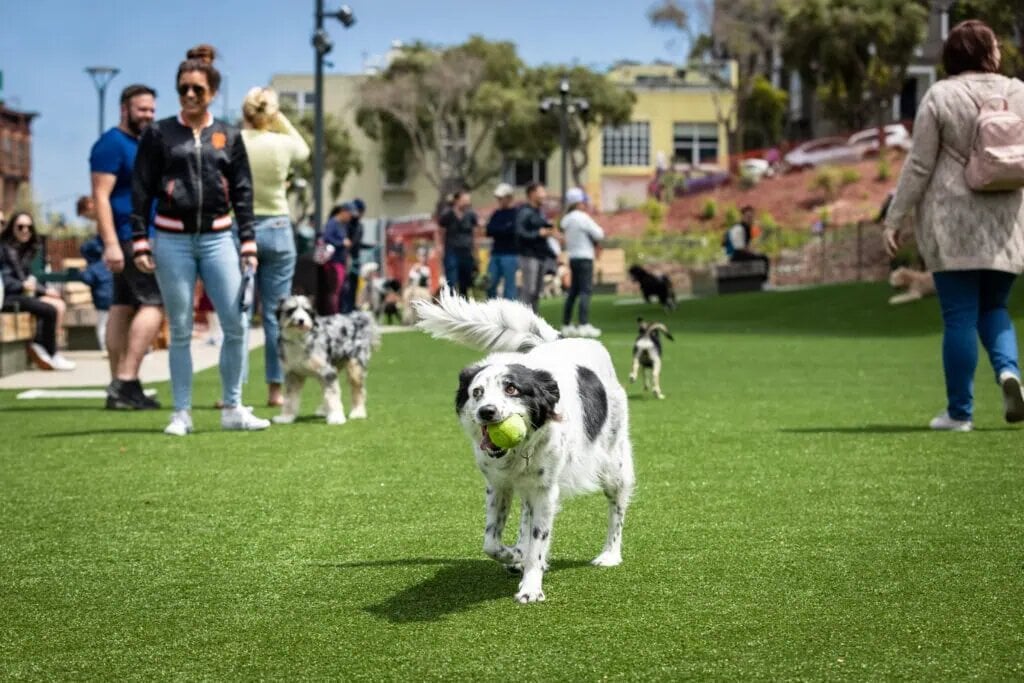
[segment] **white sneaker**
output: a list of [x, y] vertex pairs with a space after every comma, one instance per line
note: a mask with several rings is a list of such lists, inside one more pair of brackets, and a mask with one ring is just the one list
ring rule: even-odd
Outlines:
[[587, 338], [598, 338], [601, 334], [601, 330], [593, 326], [588, 323], [579, 327], [578, 332], [579, 336]]
[[576, 326], [570, 325], [566, 325], [562, 327], [560, 332], [562, 336], [567, 338], [576, 336], [579, 334], [579, 330]]
[[948, 413], [945, 411], [930, 421], [929, 426], [932, 430], [960, 432], [970, 432], [973, 428], [973, 423], [969, 420], [957, 420], [950, 417]]
[[191, 416], [188, 410], [179, 410], [172, 413], [170, 422], [164, 431], [165, 434], [175, 436], [185, 436], [193, 431], [193, 425]]
[[29, 354], [34, 363], [41, 369], [46, 370], [53, 370], [53, 358], [42, 345], [32, 342], [29, 346]]
[[248, 406], [237, 406], [239, 407], [227, 408], [222, 409], [221, 418], [222, 429], [229, 430], [252, 431], [267, 429], [271, 424], [269, 420], [256, 417], [252, 412], [252, 408]]
[[63, 371], [71, 371], [76, 368], [76, 364], [59, 353], [56, 353], [51, 358], [51, 365], [54, 370]]
[[1004, 371], [1000, 376], [1000, 384], [1002, 389], [1004, 402], [1004, 416], [1007, 423], [1014, 423], [1024, 421], [1024, 390], [1022, 387], [1020, 378], [1016, 375], [1009, 371]]

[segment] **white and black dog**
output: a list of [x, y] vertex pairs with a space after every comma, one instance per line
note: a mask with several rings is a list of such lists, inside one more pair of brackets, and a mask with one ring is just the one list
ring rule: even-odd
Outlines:
[[643, 374], [643, 383], [644, 389], [653, 388], [654, 395], [659, 399], [664, 399], [660, 386], [660, 373], [662, 365], [662, 348], [660, 338], [662, 333], [670, 340], [675, 340], [664, 323], [654, 322], [646, 323], [642, 317], [637, 319], [638, 327], [638, 335], [634, 343], [631, 372], [629, 378], [630, 383], [637, 381], [638, 375]]
[[280, 327], [279, 352], [285, 373], [285, 397], [281, 414], [273, 418], [275, 423], [288, 424], [294, 422], [299, 412], [302, 388], [307, 378], [314, 377], [321, 383], [323, 390], [323, 402], [318, 414], [326, 415], [327, 424], [338, 425], [346, 423], [339, 382], [339, 372], [346, 371], [351, 386], [352, 402], [351, 419], [366, 418], [366, 380], [368, 363], [373, 349], [379, 346], [379, 335], [371, 315], [361, 312], [318, 317], [310, 300], [304, 296], [289, 296], [280, 301], [275, 311]]
[[[635, 484], [626, 394], [616, 377], [609, 353], [597, 340], [565, 339], [523, 304], [502, 300], [473, 302], [444, 291], [438, 303], [415, 302], [420, 328], [435, 336], [495, 352], [460, 373], [454, 408], [473, 446], [476, 461], [487, 482], [483, 552], [506, 566], [523, 572], [515, 599], [523, 604], [545, 600], [542, 583], [551, 541], [552, 526], [561, 497], [602, 490], [608, 500], [608, 528], [603, 550], [592, 563], [601, 567], [620, 564], [623, 520]], [[515, 413], [523, 417], [528, 429], [525, 439], [507, 451], [496, 446], [488, 436], [487, 426], [504, 420]], [[514, 493], [521, 498], [520, 534], [514, 546], [503, 545], [502, 537]]]

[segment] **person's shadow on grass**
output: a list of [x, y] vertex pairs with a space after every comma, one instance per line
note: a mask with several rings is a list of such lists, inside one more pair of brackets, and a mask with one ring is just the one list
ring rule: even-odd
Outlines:
[[[439, 569], [434, 575], [397, 593], [381, 602], [365, 607], [363, 611], [396, 624], [436, 621], [446, 616], [467, 610], [478, 604], [498, 600], [508, 600], [511, 604], [520, 576], [511, 574], [495, 561], [484, 559], [461, 559], [415, 558], [411, 559], [357, 562], [322, 565], [342, 569], [405, 567], [421, 565], [439, 565]], [[585, 566], [590, 563], [577, 561], [554, 561], [548, 573]]]

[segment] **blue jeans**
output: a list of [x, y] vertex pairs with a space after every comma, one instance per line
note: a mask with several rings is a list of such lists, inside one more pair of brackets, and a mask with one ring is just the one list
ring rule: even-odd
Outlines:
[[997, 380], [1002, 371], [1011, 371], [1019, 376], [1018, 349], [1015, 331], [1007, 306], [1008, 297], [1016, 276], [1010, 273], [988, 270], [935, 272], [934, 278], [942, 312], [944, 330], [942, 350], [948, 403], [947, 409], [951, 418], [959, 420], [971, 420], [973, 408], [973, 381], [978, 360], [977, 340], [979, 336], [988, 355]]
[[571, 274], [571, 282], [563, 310], [563, 325], [567, 326], [571, 325], [574, 305], [578, 297], [579, 301], [578, 319], [581, 326], [589, 324], [589, 309], [592, 292], [594, 261], [588, 258], [571, 258], [569, 262]]
[[519, 262], [518, 254], [492, 254], [489, 261], [488, 272], [489, 284], [487, 294], [487, 298], [496, 298], [499, 281], [504, 282], [502, 295], [504, 299], [516, 300], [518, 296], [518, 291], [516, 280]]
[[463, 295], [467, 295], [472, 285], [475, 266], [475, 261], [471, 252], [462, 252], [454, 250], [447, 250], [444, 255], [444, 262], [445, 276], [449, 288]]
[[246, 353], [246, 316], [241, 310], [241, 273], [238, 247], [230, 231], [201, 234], [176, 234], [157, 231], [153, 241], [153, 253], [156, 264], [156, 274], [171, 332], [169, 359], [174, 410], [191, 409], [193, 371], [190, 345], [193, 326], [193, 297], [197, 276], [202, 278], [207, 293], [217, 313], [224, 337], [221, 349], [219, 367], [222, 385], [222, 402], [229, 407], [240, 405]]
[[255, 233], [258, 252], [257, 284], [262, 308], [262, 319], [265, 336], [264, 356], [265, 360], [265, 378], [267, 383], [283, 383], [284, 376], [278, 351], [279, 325], [275, 309], [280, 300], [290, 295], [296, 262], [295, 242], [288, 216], [256, 216]]

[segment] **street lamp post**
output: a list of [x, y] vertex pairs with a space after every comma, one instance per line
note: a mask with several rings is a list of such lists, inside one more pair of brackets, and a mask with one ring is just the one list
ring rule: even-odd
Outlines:
[[323, 0], [315, 0], [315, 29], [312, 40], [316, 55], [315, 68], [314, 137], [314, 166], [313, 170], [314, 194], [314, 230], [322, 230], [323, 207], [324, 144], [323, 135], [323, 74], [324, 58], [333, 48], [333, 43], [324, 28], [324, 17], [336, 17], [347, 29], [355, 23], [355, 18], [351, 8], [345, 5], [335, 12], [324, 12]]
[[559, 142], [561, 150], [561, 205], [564, 210], [568, 181], [568, 169], [567, 165], [568, 153], [568, 118], [570, 114], [576, 114], [585, 115], [589, 109], [589, 102], [582, 98], [570, 99], [570, 85], [568, 79], [563, 78], [559, 85], [559, 95], [557, 99], [549, 97], [542, 100], [540, 104], [541, 112], [546, 113], [557, 107], [559, 111]]
[[99, 107], [99, 135], [104, 134], [104, 123], [105, 97], [106, 89], [111, 80], [119, 73], [119, 69], [107, 66], [92, 66], [85, 69], [92, 79], [98, 93]]

